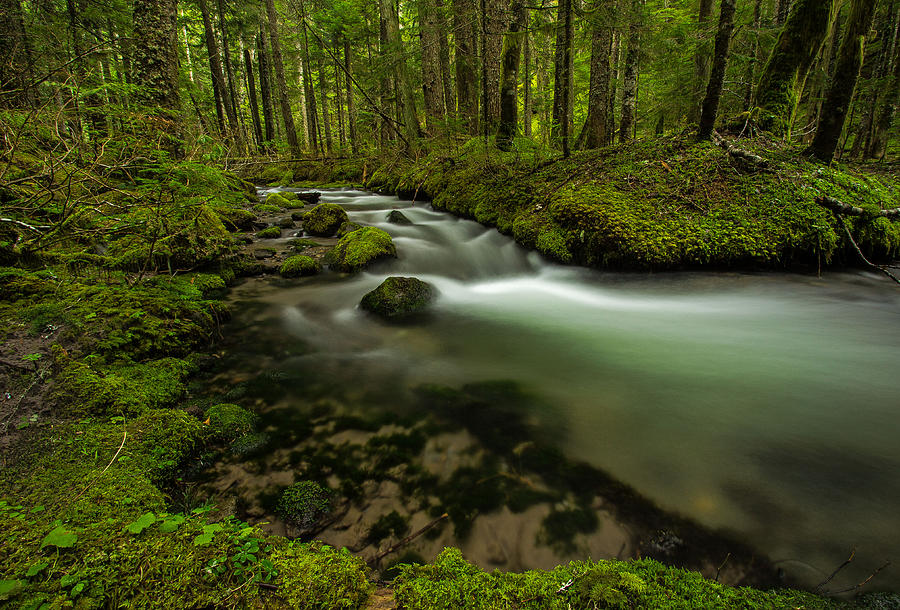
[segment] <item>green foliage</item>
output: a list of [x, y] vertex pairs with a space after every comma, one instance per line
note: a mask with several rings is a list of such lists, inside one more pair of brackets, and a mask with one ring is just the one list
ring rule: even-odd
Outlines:
[[276, 513], [285, 521], [306, 530], [317, 522], [317, 521], [330, 512], [332, 491], [312, 481], [301, 481], [290, 486], [281, 493], [276, 508]]
[[278, 206], [269, 204], [262, 204], [262, 203], [253, 206], [254, 211], [262, 213], [268, 213], [275, 214], [281, 212], [282, 208]]
[[281, 238], [281, 229], [278, 227], [269, 227], [261, 231], [256, 234], [258, 238], [264, 239], [273, 238]]
[[290, 207], [290, 200], [282, 193], [275, 192], [267, 194], [265, 201], [265, 204], [270, 207], [286, 208]]
[[341, 226], [349, 220], [348, 216], [341, 206], [329, 203], [323, 203], [316, 206], [304, 215], [303, 220], [303, 227], [305, 232], [312, 235], [323, 236], [330, 236], [335, 234]]
[[366, 227], [350, 233], [341, 238], [333, 249], [326, 256], [325, 260], [333, 270], [344, 272], [354, 272], [362, 270], [371, 263], [381, 258], [388, 257], [396, 257], [396, 249], [389, 234], [380, 229], [373, 227]]
[[367, 579], [368, 569], [361, 559], [353, 556], [345, 549], [338, 550], [318, 543], [306, 545], [290, 545], [273, 553], [273, 563], [281, 575], [284, 596], [290, 607], [324, 610], [340, 608], [349, 609], [362, 608], [369, 597], [372, 586]]
[[208, 423], [210, 436], [215, 439], [228, 442], [232, 441], [252, 432], [256, 425], [258, 419], [256, 415], [235, 404], [223, 403], [214, 405], [207, 409], [204, 415]]
[[321, 271], [321, 265], [314, 259], [310, 257], [301, 255], [296, 255], [287, 258], [280, 268], [279, 273], [285, 277], [293, 277], [315, 275]]

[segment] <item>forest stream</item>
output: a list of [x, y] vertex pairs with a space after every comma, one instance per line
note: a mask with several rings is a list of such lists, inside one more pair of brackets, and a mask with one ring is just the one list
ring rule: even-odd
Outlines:
[[[201, 494], [238, 497], [236, 512], [277, 532], [285, 529], [272, 512], [272, 497], [315, 461], [309, 444], [325, 442], [337, 452], [412, 427], [427, 437], [412, 453], [435, 485], [453, 480], [454, 470], [484, 468], [497, 438], [509, 458], [535, 442], [555, 447], [569, 459], [602, 469], [661, 506], [746, 541], [807, 587], [819, 583], [856, 548], [856, 559], [836, 580], [853, 585], [889, 559], [900, 559], [900, 501], [897, 372], [900, 368], [900, 294], [877, 275], [859, 272], [810, 275], [723, 273], [621, 274], [553, 264], [494, 230], [391, 196], [343, 190], [323, 192], [323, 201], [341, 204], [355, 223], [379, 227], [392, 235], [399, 256], [353, 276], [330, 273], [299, 280], [249, 279], [231, 291], [234, 320], [225, 340], [222, 364], [206, 390], [256, 406], [268, 436], [254, 450], [214, 464], [201, 476]], [[414, 552], [428, 561], [445, 545], [457, 545], [478, 565], [505, 569], [548, 568], [565, 559], [635, 555], [630, 529], [594, 506], [602, 519], [563, 543], [548, 537], [547, 516], [579, 504], [575, 491], [538, 502], [480, 511], [468, 530], [446, 526], [415, 540], [397, 554]], [[316, 538], [370, 554], [388, 545], [365, 539], [376, 518], [395, 512], [408, 523], [386, 530], [397, 538], [424, 525], [444, 509], [440, 490], [422, 494], [403, 485], [402, 474], [394, 481], [356, 481], [368, 508], [348, 508]], [[360, 298], [390, 275], [414, 276], [435, 285], [440, 295], [428, 315], [402, 325], [384, 323], [358, 309]], [[486, 386], [510, 394], [475, 403], [499, 406], [499, 417], [468, 420], [458, 430], [426, 424], [438, 387], [471, 394]], [[900, 575], [892, 567], [879, 576], [880, 587], [900, 589]], [[400, 209], [413, 224], [400, 226], [386, 221], [392, 209]], [[506, 458], [505, 476], [529, 479]], [[385, 425], [347, 425], [349, 416]]]

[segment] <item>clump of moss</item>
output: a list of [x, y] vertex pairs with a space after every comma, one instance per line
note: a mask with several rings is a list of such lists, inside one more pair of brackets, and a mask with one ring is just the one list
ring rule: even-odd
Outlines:
[[341, 238], [335, 247], [326, 256], [326, 260], [332, 269], [342, 272], [352, 272], [359, 271], [378, 259], [389, 257], [396, 257], [396, 249], [389, 234], [380, 229], [373, 227], [366, 227], [350, 233]]
[[275, 238], [281, 238], [281, 229], [278, 227], [269, 227], [257, 233], [257, 237], [264, 239]]
[[304, 231], [312, 235], [325, 236], [329, 236], [334, 235], [341, 226], [349, 220], [348, 216], [341, 206], [329, 203], [323, 203], [318, 205], [304, 215], [303, 223]]
[[276, 514], [286, 522], [296, 526], [303, 530], [310, 528], [331, 511], [331, 503], [332, 491], [312, 481], [301, 481], [290, 486], [281, 493], [276, 508]]
[[337, 231], [336, 235], [339, 239], [344, 236], [353, 231], [363, 228], [363, 226], [357, 223], [348, 221], [343, 223]]
[[278, 195], [289, 202], [298, 200], [299, 197], [297, 193], [292, 191], [280, 191], [277, 193], [273, 193]]
[[317, 242], [313, 240], [305, 238], [294, 238], [287, 243], [296, 251], [301, 251], [311, 247], [316, 247], [322, 245]]
[[228, 230], [235, 230], [246, 231], [251, 229], [253, 223], [256, 219], [256, 215], [249, 211], [241, 208], [220, 208], [215, 210]]
[[282, 211], [282, 208], [276, 205], [261, 203], [253, 206], [253, 210], [257, 212], [264, 213], [278, 213]]
[[364, 295], [359, 305], [365, 310], [385, 318], [392, 319], [407, 317], [425, 310], [435, 298], [435, 290], [431, 285], [416, 278], [391, 276], [387, 278], [375, 289]]
[[266, 205], [273, 206], [280, 208], [286, 208], [290, 205], [290, 201], [285, 197], [283, 193], [275, 192], [270, 193], [266, 196], [265, 203]]
[[257, 421], [257, 416], [236, 404], [224, 403], [211, 406], [204, 414], [208, 422], [210, 436], [223, 441], [231, 441], [249, 433], [254, 429]]
[[310, 257], [301, 255], [297, 255], [287, 258], [278, 271], [283, 277], [294, 277], [314, 275], [320, 272], [321, 266], [318, 262]]
[[272, 560], [282, 578], [279, 593], [291, 608], [329, 609], [334, 608], [356, 609], [364, 606], [373, 588], [368, 579], [368, 568], [363, 560], [350, 554], [346, 548], [337, 549], [317, 543], [300, 545], [294, 544], [274, 552]]

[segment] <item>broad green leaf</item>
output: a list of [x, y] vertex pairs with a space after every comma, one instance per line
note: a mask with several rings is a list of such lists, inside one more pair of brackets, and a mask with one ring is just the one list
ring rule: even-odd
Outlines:
[[156, 522], [156, 515], [152, 512], [147, 512], [135, 521], [127, 526], [128, 531], [134, 534], [139, 534], [154, 523]]
[[0, 580], [0, 600], [5, 599], [9, 595], [17, 591], [25, 585], [24, 581], [16, 580]]
[[26, 573], [26, 577], [30, 578], [40, 573], [49, 565], [49, 561], [43, 561], [33, 565], [28, 569]]
[[179, 515], [175, 515], [164, 521], [159, 527], [159, 528], [162, 533], [170, 533], [175, 531], [184, 522], [185, 518]]
[[72, 597], [76, 597], [82, 592], [85, 587], [85, 583], [81, 582], [80, 582], [71, 589], [70, 594]]
[[77, 535], [60, 524], [45, 536], [41, 544], [41, 548], [48, 546], [55, 546], [58, 548], [70, 548], [74, 546], [77, 540]]
[[204, 546], [208, 544], [212, 541], [214, 537], [214, 533], [205, 533], [199, 535], [194, 538], [193, 543], [194, 546]]

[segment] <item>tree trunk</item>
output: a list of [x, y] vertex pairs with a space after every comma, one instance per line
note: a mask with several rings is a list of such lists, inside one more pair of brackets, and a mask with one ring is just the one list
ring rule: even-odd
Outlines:
[[[388, 38], [388, 27], [385, 12], [379, 8], [379, 55], [381, 62], [379, 73], [380, 77], [380, 105], [387, 112], [392, 101], [393, 87], [393, 69], [390, 59], [390, 46]], [[390, 141], [394, 139], [394, 134], [398, 133], [394, 124], [385, 117], [380, 118], [379, 140], [382, 148], [387, 148]]]
[[831, 162], [841, 136], [855, 89], [864, 54], [865, 40], [873, 22], [876, 0], [853, 0], [851, 4], [850, 15], [838, 54], [835, 71], [822, 108], [821, 116], [814, 140], [809, 149], [814, 156], [827, 163]]
[[416, 112], [415, 100], [405, 57], [402, 52], [399, 30], [399, 16], [393, 0], [379, 0], [380, 9], [385, 23], [388, 46], [394, 56], [392, 62], [398, 96], [398, 100], [400, 104], [407, 144], [411, 146], [421, 137], [421, 131]]
[[260, 93], [262, 99], [263, 115], [265, 131], [264, 146], [265, 151], [269, 153], [270, 145], [275, 139], [275, 130], [274, 107], [271, 92], [271, 72], [269, 66], [268, 50], [266, 44], [266, 37], [261, 29], [257, 37], [257, 47], [259, 55]]
[[328, 103], [328, 90], [324, 67], [321, 58], [318, 63], [319, 85], [321, 98], [322, 120], [322, 124], [324, 129], [325, 143], [325, 149], [329, 155], [332, 151], [332, 141], [331, 120]]
[[0, 107], [10, 108], [26, 106], [30, 97], [28, 85], [32, 78], [32, 67], [30, 47], [24, 24], [24, 18], [20, 0], [0, 0]]
[[446, 111], [441, 70], [440, 41], [439, 23], [437, 17], [437, 6], [435, 0], [418, 0], [417, 4], [420, 27], [421, 59], [422, 70], [421, 74], [426, 124], [426, 131], [430, 137], [437, 133], [438, 127], [444, 120]]
[[524, 95], [523, 108], [523, 133], [526, 138], [532, 138], [532, 108], [533, 104], [532, 97], [531, 74], [530, 11], [527, 7], [525, 10], [525, 28], [523, 42], [524, 67], [523, 80]]
[[310, 148], [319, 151], [321, 135], [318, 128], [317, 105], [310, 60], [308, 34], [306, 26], [306, 16], [305, 3], [301, 0], [300, 4], [303, 36], [302, 43], [301, 70], [305, 104], [305, 109], [307, 141]]
[[791, 6], [791, 0], [776, 0], [775, 15], [775, 21], [778, 26], [784, 25], [787, 19]]
[[572, 51], [571, 47], [573, 38], [572, 17], [572, 0], [559, 0], [558, 5], [556, 32], [556, 42], [554, 54], [554, 87], [553, 112], [550, 139], [556, 145], [561, 145], [568, 137], [571, 132], [571, 119], [570, 106], [572, 82]]
[[438, 34], [440, 51], [440, 70], [444, 100], [444, 105], [446, 114], [451, 116], [455, 114], [455, 98], [451, 73], [451, 66], [450, 49], [448, 39], [448, 24], [445, 4], [445, 0], [435, 0], [437, 11]]
[[135, 81], [142, 85], [138, 94], [140, 101], [151, 109], [159, 120], [157, 125], [161, 140], [161, 145], [177, 158], [182, 157], [183, 151], [181, 140], [181, 105], [178, 87], [178, 69], [176, 15], [176, 0], [134, 0], [133, 5], [133, 28]]
[[705, 98], [703, 102], [698, 135], [700, 140], [706, 140], [711, 137], [717, 114], [726, 72], [731, 37], [734, 27], [735, 0], [722, 0], [720, 7], [720, 18], [715, 43], [714, 60]]
[[777, 134], [789, 136], [798, 103], [809, 69], [826, 37], [834, 17], [834, 0], [798, 0], [776, 42], [762, 73], [756, 93], [756, 104], [760, 109], [760, 124]]
[[234, 119], [226, 99], [226, 87], [218, 49], [214, 35], [211, 19], [206, 0], [198, 0], [204, 25], [204, 36], [208, 54], [217, 118], [220, 132], [223, 136], [229, 131], [226, 127], [226, 114], [228, 118], [228, 127], [234, 129]]
[[616, 124], [615, 113], [616, 103], [618, 92], [619, 70], [621, 55], [621, 34], [617, 28], [613, 33], [610, 72], [610, 84], [609, 103], [607, 111], [607, 124], [611, 130], [609, 140], [610, 144], [615, 138], [615, 133], [613, 129]]
[[[592, 28], [592, 38], [588, 114], [578, 142], [577, 149], [595, 149], [609, 144], [611, 140], [612, 125], [608, 120], [609, 97], [610, 97], [611, 62], [613, 42], [613, 30], [606, 23], [602, 23], [600, 17], [596, 15]], [[599, 8], [602, 4], [598, 2], [594, 5]]]
[[257, 148], [259, 152], [265, 152], [264, 141], [258, 106], [256, 88], [250, 50], [246, 47], [243, 52], [251, 116]]
[[272, 53], [272, 60], [278, 94], [285, 130], [286, 137], [291, 153], [295, 158], [300, 156], [301, 152], [290, 104], [283, 64], [280, 40], [278, 30], [277, 17], [273, 0], [266, 0], [266, 10]]
[[631, 23], [629, 29], [628, 46], [625, 58], [623, 80], [623, 89], [622, 112], [619, 131], [619, 141], [624, 143], [633, 139], [633, 134], [637, 96], [638, 66], [640, 35], [639, 13], [641, 9], [640, 0], [633, 0]]
[[486, 133], [493, 132], [499, 119], [500, 108], [501, 55], [503, 40], [503, 36], [507, 29], [507, 21], [504, 16], [505, 0], [484, 0], [485, 12], [483, 16], [484, 32], [482, 60], [483, 82], [486, 88], [483, 94], [486, 106], [485, 116], [488, 124], [483, 128]]
[[756, 65], [758, 62], [761, 20], [762, 0], [756, 0], [755, 3], [753, 23], [753, 30], [749, 55], [749, 60], [745, 76], [744, 109], [749, 109], [752, 102], [753, 84], [755, 80], [755, 75]]
[[473, 135], [478, 134], [478, 105], [477, 74], [476, 70], [478, 62], [477, 53], [476, 14], [474, 0], [451, 0], [453, 13], [455, 47], [455, 62], [458, 114], [468, 134]]
[[867, 149], [869, 158], [883, 159], [886, 154], [890, 131], [897, 114], [898, 104], [900, 104], [900, 11], [895, 16], [893, 40], [888, 61], [884, 62], [888, 65], [891, 78], [882, 106], [875, 120], [873, 112], [873, 132], [870, 144]]
[[497, 135], [497, 145], [500, 150], [510, 150], [517, 129], [518, 117], [518, 83], [521, 49], [526, 17], [525, 9], [521, 0], [511, 0], [509, 10], [512, 17], [508, 33], [505, 37], [501, 58], [502, 76], [500, 94], [500, 116]]
[[334, 55], [333, 53], [334, 63], [334, 89], [337, 109], [336, 114], [338, 123], [339, 139], [340, 148], [344, 148], [346, 141], [343, 89], [341, 85], [340, 51], [337, 46], [337, 40], [335, 40]]
[[708, 84], [710, 73], [710, 55], [707, 43], [711, 23], [713, 8], [713, 0], [700, 0], [697, 22], [698, 43], [694, 58], [694, 80], [690, 111], [688, 115], [688, 122], [693, 123], [697, 122], [701, 113], [701, 104], [703, 100], [704, 87]]
[[347, 76], [346, 80], [347, 114], [348, 128], [352, 151], [354, 155], [358, 154], [358, 143], [357, 138], [356, 115], [352, 79], [352, 68], [350, 42], [348, 38], [344, 37], [343, 41], [344, 47], [344, 57], [345, 71]]
[[[217, 8], [219, 19], [219, 23], [222, 41], [223, 57], [222, 57], [227, 79], [227, 89], [228, 93], [227, 102], [230, 107], [230, 116], [237, 118], [239, 106], [237, 100], [234, 72], [231, 62], [231, 55], [230, 46], [228, 40], [225, 17], [224, 0], [217, 0]], [[238, 127], [235, 124], [233, 128]]]

